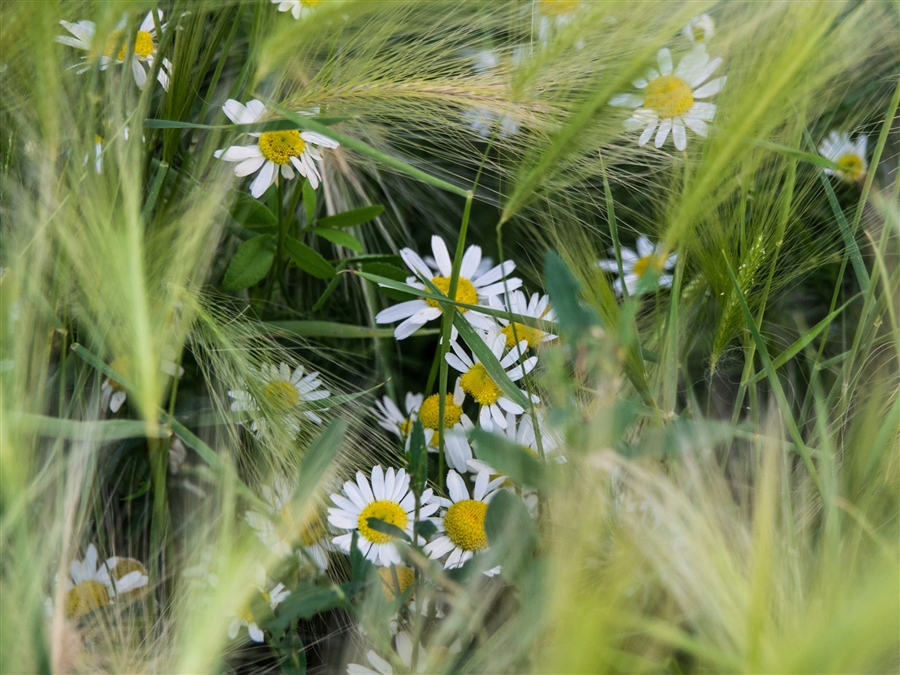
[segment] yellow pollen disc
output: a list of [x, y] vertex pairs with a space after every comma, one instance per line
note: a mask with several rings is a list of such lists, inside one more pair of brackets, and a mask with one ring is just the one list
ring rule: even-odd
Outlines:
[[544, 333], [539, 329], [527, 326], [520, 323], [509, 323], [501, 329], [501, 333], [506, 336], [506, 346], [510, 349], [523, 340], [526, 340], [529, 348], [534, 348], [542, 342]]
[[[421, 420], [423, 427], [434, 430], [438, 430], [440, 418], [439, 411], [439, 394], [433, 394], [426, 399], [421, 406], [419, 412], [419, 419]], [[462, 408], [454, 403], [452, 397], [448, 395], [445, 399], [444, 422], [444, 428], [448, 429], [457, 425], [460, 421], [462, 413]]]
[[851, 152], [840, 157], [836, 163], [842, 166], [840, 173], [845, 180], [851, 181], [855, 181], [861, 178], [865, 173], [866, 168], [863, 159], [858, 155]]
[[[118, 562], [110, 572], [113, 578], [117, 581], [133, 571], [137, 571], [144, 575], [148, 574], [146, 567], [140, 561], [130, 558], [120, 558]], [[121, 598], [132, 600], [138, 599], [144, 596], [148, 591], [147, 585], [133, 589], [119, 596]]]
[[109, 589], [101, 582], [94, 580], [88, 580], [80, 583], [66, 593], [65, 600], [65, 610], [67, 617], [77, 619], [94, 610], [110, 604]]
[[[410, 568], [393, 565], [389, 567], [379, 567], [377, 571], [383, 582], [382, 587], [386, 599], [389, 603], [394, 600], [405, 592], [415, 582], [415, 572]], [[395, 580], [394, 573], [396, 573], [396, 582]]]
[[[467, 278], [459, 277], [456, 292], [454, 300], [461, 303], [474, 305], [478, 302], [477, 292], [473, 284]], [[450, 281], [450, 277], [437, 276], [432, 279], [432, 283], [440, 290], [442, 294], [449, 297]], [[426, 298], [427, 304], [432, 307], [440, 308], [440, 303], [436, 300], [430, 298]], [[461, 313], [468, 310], [465, 308], [457, 308]]]
[[369, 541], [376, 544], [384, 544], [394, 540], [391, 535], [374, 530], [368, 526], [368, 518], [375, 518], [405, 530], [408, 522], [408, 515], [398, 503], [387, 500], [376, 500], [365, 507], [360, 514], [358, 520], [358, 527], [360, 535]]
[[655, 110], [660, 118], [664, 119], [677, 117], [686, 113], [690, 110], [694, 102], [694, 98], [690, 88], [684, 80], [673, 75], [666, 75], [655, 79], [648, 84], [644, 91], [644, 107]]
[[563, 15], [571, 12], [578, 8], [580, 3], [579, 0], [538, 0], [539, 11], [543, 14], [548, 15]]
[[317, 6], [319, 5], [321, 0], [300, 0], [300, 4], [304, 6], [312, 8]]
[[[131, 366], [130, 359], [124, 356], [115, 358], [109, 365], [114, 372], [126, 379]], [[112, 378], [107, 378], [107, 381], [114, 390], [119, 391], [124, 391], [125, 387], [118, 381]]]
[[650, 255], [640, 258], [636, 261], [633, 268], [633, 272], [641, 278], [650, 268], [657, 273], [663, 272], [664, 267], [664, 261], [661, 257], [651, 253]]
[[460, 382], [463, 390], [470, 394], [480, 405], [493, 405], [502, 395], [502, 391], [494, 382], [490, 377], [481, 363], [477, 363], [460, 377]]
[[[149, 32], [143, 31], [138, 31], [135, 39], [134, 52], [134, 56], [140, 60], [145, 59], [153, 55], [155, 49], [152, 36]], [[104, 55], [109, 58], [112, 58], [113, 54], [117, 52], [117, 60], [121, 61], [125, 59], [127, 45], [124, 38], [122, 31], [116, 31], [107, 39], [104, 51]]]
[[303, 155], [306, 143], [297, 129], [287, 130], [262, 133], [258, 140], [258, 146], [263, 156], [268, 160], [280, 165], [289, 164], [291, 157]]
[[278, 411], [283, 411], [291, 408], [295, 406], [300, 402], [299, 393], [294, 385], [289, 382], [279, 380], [270, 382], [266, 385], [263, 391], [263, 395], [271, 407]]
[[447, 535], [456, 546], [467, 551], [476, 551], [487, 547], [488, 542], [484, 526], [485, 515], [487, 510], [487, 503], [469, 499], [454, 503], [448, 510], [444, 518], [444, 524]]

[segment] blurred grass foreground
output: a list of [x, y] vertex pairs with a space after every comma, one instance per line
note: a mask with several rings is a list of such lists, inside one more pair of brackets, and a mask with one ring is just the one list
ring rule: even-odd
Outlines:
[[611, 0], [224, 0], [9, 2], [0, 7], [0, 672], [10, 673], [884, 673], [900, 671], [900, 117], [900, 13], [896, 2], [618, 2]]

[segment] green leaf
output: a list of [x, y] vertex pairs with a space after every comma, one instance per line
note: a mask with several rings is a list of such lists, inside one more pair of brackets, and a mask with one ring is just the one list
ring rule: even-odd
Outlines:
[[411, 541], [410, 536], [402, 529], [394, 525], [380, 519], [374, 517], [370, 517], [366, 519], [368, 527], [378, 532], [391, 536], [392, 538], [399, 539], [409, 542]]
[[380, 205], [373, 205], [347, 211], [342, 213], [318, 219], [317, 225], [321, 227], [338, 228], [355, 227], [371, 220], [377, 217], [384, 211], [384, 207]]
[[[373, 262], [363, 264], [360, 269], [364, 273], [389, 279], [398, 282], [404, 282], [409, 275], [406, 271], [391, 264], [380, 262]], [[410, 293], [387, 287], [381, 286], [380, 289], [385, 296], [395, 301], [402, 302], [414, 299], [419, 296]]]
[[490, 377], [500, 388], [508, 398], [517, 404], [527, 409], [532, 406], [528, 398], [510, 379], [489, 347], [466, 319], [459, 313], [455, 313], [454, 324], [463, 340], [482, 364]]
[[232, 218], [241, 225], [256, 230], [260, 228], [277, 228], [278, 224], [277, 217], [260, 201], [254, 198], [248, 193], [235, 190], [229, 190], [228, 197], [233, 200], [230, 212]]
[[[9, 423], [11, 428], [41, 435], [74, 440], [95, 441], [111, 441], [129, 438], [146, 438], [148, 430], [147, 425], [144, 421], [133, 420], [80, 421], [26, 413], [8, 413], [4, 421]], [[164, 439], [167, 435], [166, 429], [159, 429], [154, 437]]]
[[315, 188], [313, 188], [309, 180], [304, 180], [302, 188], [302, 193], [307, 225], [311, 225], [314, 222], [317, 202], [317, 197]]
[[433, 535], [437, 532], [437, 526], [430, 520], [421, 520], [415, 524], [415, 530], [417, 534], [426, 540], [430, 540]]
[[278, 607], [278, 615], [270, 625], [286, 631], [295, 619], [307, 620], [320, 613], [333, 609], [341, 604], [344, 595], [334, 588], [325, 588], [309, 583], [300, 583]]
[[545, 283], [550, 299], [551, 305], [554, 309], [561, 332], [576, 339], [585, 337], [592, 328], [600, 325], [599, 317], [592, 309], [583, 305], [579, 299], [581, 291], [581, 285], [571, 272], [566, 264], [555, 251], [548, 251], [545, 257], [544, 268]]
[[394, 330], [390, 328], [373, 328], [333, 322], [309, 320], [311, 321], [280, 321], [268, 322], [263, 325], [301, 337], [320, 337], [358, 339], [366, 339], [392, 337]]
[[305, 453], [301, 461], [299, 473], [299, 480], [295, 494], [302, 499], [314, 494], [317, 487], [333, 463], [344, 442], [347, 428], [347, 421], [342, 419], [336, 419], [313, 441]]
[[501, 565], [501, 573], [504, 578], [513, 583], [522, 576], [531, 562], [538, 543], [538, 533], [536, 525], [524, 503], [509, 490], [499, 490], [490, 502], [485, 519], [485, 529], [489, 544], [489, 553], [496, 562]]
[[265, 278], [273, 264], [276, 247], [275, 239], [270, 235], [260, 235], [244, 242], [240, 245], [230, 262], [223, 281], [224, 287], [229, 290], [239, 290], [250, 287]]
[[518, 485], [526, 485], [542, 490], [546, 489], [546, 477], [541, 462], [530, 454], [522, 447], [502, 436], [485, 431], [479, 427], [474, 429], [470, 435], [477, 458], [485, 462], [502, 474], [507, 476]]
[[355, 582], [365, 582], [370, 576], [374, 567], [372, 563], [363, 555], [358, 546], [359, 536], [358, 530], [353, 530], [352, 534], [350, 552], [349, 556], [351, 565], [351, 579]]
[[300, 268], [309, 274], [317, 278], [324, 279], [329, 279], [337, 273], [333, 266], [329, 263], [317, 252], [293, 237], [285, 237], [284, 245], [292, 261]]
[[362, 243], [354, 236], [341, 230], [324, 227], [312, 227], [311, 231], [335, 244], [352, 250], [358, 253], [363, 251]]
[[389, 254], [364, 254], [345, 259], [346, 264], [357, 264], [384, 263], [401, 269], [403, 265], [403, 260], [399, 255]]

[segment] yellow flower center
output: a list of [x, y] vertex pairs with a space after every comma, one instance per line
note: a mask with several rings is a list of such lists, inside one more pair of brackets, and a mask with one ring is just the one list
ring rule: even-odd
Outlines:
[[[388, 567], [379, 567], [377, 571], [382, 580], [382, 590], [387, 601], [391, 602], [404, 593], [407, 589], [411, 587], [415, 580], [415, 574], [412, 569], [405, 567], [399, 567], [395, 565]], [[394, 574], [396, 572], [396, 582]]]
[[542, 342], [544, 334], [540, 329], [527, 326], [520, 323], [509, 323], [501, 329], [501, 333], [506, 336], [506, 345], [508, 349], [512, 348], [522, 340], [526, 340], [529, 348], [534, 348]]
[[280, 165], [289, 164], [291, 157], [303, 155], [306, 143], [297, 129], [287, 130], [262, 133], [258, 140], [258, 146], [263, 156], [268, 160]]
[[358, 527], [360, 535], [369, 541], [376, 544], [384, 544], [394, 540], [391, 535], [377, 531], [369, 527], [368, 518], [375, 518], [404, 530], [408, 522], [408, 515], [398, 503], [387, 500], [376, 500], [365, 507], [360, 514], [358, 520]]
[[848, 153], [840, 157], [836, 163], [842, 166], [841, 172], [846, 180], [851, 181], [855, 181], [859, 179], [864, 175], [866, 168], [863, 159], [858, 155], [854, 153]]
[[[112, 370], [126, 380], [130, 369], [131, 365], [129, 357], [124, 356], [120, 357], [116, 357], [109, 365]], [[119, 391], [124, 391], [125, 389], [124, 385], [116, 379], [107, 377], [107, 381], [114, 390]]]
[[[123, 31], [116, 31], [107, 39], [104, 51], [104, 55], [109, 58], [112, 58], [113, 54], [118, 52], [116, 59], [121, 62], [125, 58], [127, 45], [124, 40]], [[135, 39], [134, 56], [140, 60], [146, 59], [154, 53], [155, 49], [152, 35], [148, 32], [144, 31], [138, 31]]]
[[[454, 301], [473, 305], [477, 304], [477, 292], [473, 284], [467, 278], [459, 277]], [[442, 294], [449, 297], [450, 281], [450, 277], [437, 276], [432, 279], [432, 283], [440, 290]], [[430, 307], [440, 308], [440, 304], [436, 299], [427, 298], [426, 301]], [[467, 308], [457, 307], [458, 311], [463, 312], [467, 311]]]
[[693, 105], [694, 98], [690, 88], [684, 80], [673, 75], [665, 75], [657, 78], [650, 82], [645, 89], [644, 100], [644, 107], [655, 110], [660, 118], [664, 119], [677, 117], [688, 112]]
[[300, 0], [300, 4], [307, 7], [313, 8], [317, 6], [318, 6], [321, 0]]
[[480, 405], [493, 405], [502, 395], [502, 391], [490, 377], [482, 363], [477, 363], [460, 377], [460, 382], [463, 390], [470, 394]]
[[[117, 564], [111, 570], [111, 574], [115, 581], [118, 581], [131, 572], [137, 571], [144, 575], [148, 574], [146, 567], [140, 561], [130, 558], [120, 558]], [[132, 600], [138, 599], [144, 596], [148, 591], [148, 587], [146, 585], [133, 589], [119, 596], [121, 598]]]
[[277, 380], [268, 383], [263, 390], [264, 397], [271, 407], [278, 411], [282, 411], [287, 410], [295, 406], [300, 402], [299, 393], [294, 385], [289, 382], [281, 380]]
[[251, 610], [249, 606], [244, 608], [238, 612], [238, 617], [245, 622], [249, 624], [254, 622], [254, 618]]
[[80, 583], [67, 592], [65, 599], [65, 611], [67, 617], [77, 619], [96, 609], [110, 604], [110, 598], [108, 588], [101, 582], [94, 580], [88, 580]]
[[567, 14], [577, 9], [580, 3], [579, 0], [538, 0], [538, 6], [539, 10], [542, 14], [555, 16]]
[[662, 257], [655, 254], [651, 254], [647, 256], [639, 258], [635, 263], [632, 271], [641, 278], [650, 268], [657, 273], [663, 272], [664, 266], [664, 261]]
[[456, 546], [467, 551], [476, 551], [487, 547], [488, 542], [484, 526], [484, 522], [487, 509], [487, 503], [469, 499], [454, 503], [448, 510], [444, 518], [444, 524], [447, 535]]
[[[440, 425], [439, 404], [439, 394], [433, 394], [426, 399], [421, 406], [419, 412], [419, 417], [424, 427], [433, 430], [438, 430]], [[453, 427], [459, 423], [462, 415], [462, 408], [454, 403], [449, 395], [445, 398], [444, 421], [444, 428], [448, 429]]]

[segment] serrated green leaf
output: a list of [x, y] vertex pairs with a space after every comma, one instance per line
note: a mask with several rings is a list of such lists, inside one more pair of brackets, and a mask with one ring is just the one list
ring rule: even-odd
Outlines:
[[324, 227], [312, 227], [311, 231], [329, 241], [340, 246], [350, 249], [358, 253], [362, 251], [363, 247], [360, 241], [352, 235], [341, 230]]
[[329, 279], [337, 273], [333, 266], [329, 263], [317, 252], [293, 237], [286, 237], [284, 243], [285, 248], [291, 259], [296, 265], [309, 274], [317, 278], [324, 279]]
[[261, 202], [253, 197], [248, 193], [235, 190], [229, 190], [228, 197], [233, 200], [230, 210], [231, 217], [238, 223], [250, 229], [257, 230], [261, 228], [277, 228], [278, 224], [277, 216]]
[[275, 239], [270, 235], [261, 235], [246, 241], [240, 245], [230, 262], [223, 281], [223, 286], [229, 290], [239, 290], [250, 287], [265, 278], [273, 264], [276, 247]]
[[318, 219], [317, 225], [321, 227], [338, 228], [355, 227], [371, 220], [377, 217], [384, 211], [384, 207], [380, 205], [371, 205]]

